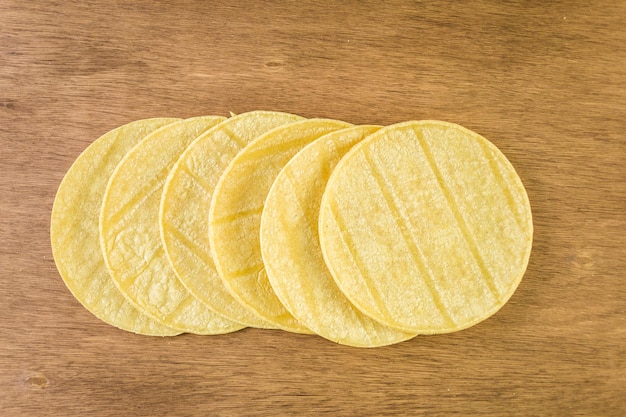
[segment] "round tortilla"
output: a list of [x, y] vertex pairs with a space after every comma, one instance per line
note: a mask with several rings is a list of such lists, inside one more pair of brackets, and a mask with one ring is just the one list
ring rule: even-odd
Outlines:
[[319, 244], [318, 225], [319, 209], [323, 193], [330, 174], [343, 155], [354, 145], [378, 130], [380, 126], [357, 126], [327, 134], [304, 148], [290, 160], [275, 180], [266, 200], [261, 221], [261, 247], [266, 273], [273, 289], [281, 302], [298, 321], [322, 337], [341, 344], [359, 347], [373, 347], [393, 344], [412, 338], [415, 334], [395, 330], [368, 317], [355, 308], [337, 287], [324, 261]]
[[208, 213], [212, 195], [219, 178], [230, 161], [244, 146], [260, 135], [278, 126], [302, 120], [302, 117], [286, 113], [263, 111], [255, 111], [234, 116], [199, 137], [188, 147], [175, 164], [166, 181], [160, 207], [159, 222], [162, 241], [169, 260], [177, 276], [187, 289], [214, 311], [223, 316], [251, 327], [270, 328], [276, 327], [259, 317], [236, 301], [226, 289], [214, 265], [208, 234]]
[[443, 333], [467, 328], [489, 317], [501, 308], [515, 291], [526, 269], [531, 251], [533, 227], [529, 201], [522, 183], [511, 164], [497, 148], [483, 137], [458, 125], [436, 121], [411, 121], [383, 128], [355, 146], [339, 163], [329, 179], [320, 208], [319, 234], [324, 258], [338, 286], [358, 309], [380, 322], [403, 331], [421, 333]]
[[104, 322], [124, 330], [145, 335], [172, 336], [181, 332], [150, 318], [134, 307], [119, 291], [111, 279], [105, 265], [100, 249], [98, 222], [102, 201], [108, 181], [116, 166], [128, 151], [148, 134], [159, 128], [179, 120], [174, 118], [156, 118], [136, 121], [115, 129], [103, 135], [82, 152], [67, 172], [60, 185], [54, 201], [51, 218], [51, 244], [55, 262], [59, 272], [67, 287], [78, 301], [89, 311]]
[[213, 312], [187, 291], [177, 278], [168, 261], [161, 243], [158, 224], [160, 199], [164, 183], [170, 169], [189, 144], [199, 135], [223, 121], [223, 117], [207, 116], [188, 119], [168, 125], [152, 133], [130, 151], [119, 164], [112, 175], [107, 187], [102, 206], [99, 225], [101, 247], [107, 267], [116, 286], [130, 301], [147, 314], [178, 330], [199, 334], [222, 334], [242, 329], [242, 325], [227, 319]]
[[290, 314], [280, 302], [273, 291], [266, 275], [261, 254], [259, 237], [261, 215], [265, 199], [274, 180], [284, 165], [302, 148], [325, 134], [351, 126], [344, 122], [326, 119], [311, 119], [293, 123], [273, 129], [246, 146], [232, 161], [220, 179], [213, 194], [209, 214], [209, 237], [216, 268], [226, 287], [237, 300], [267, 321], [284, 330], [295, 332], [311, 332]]

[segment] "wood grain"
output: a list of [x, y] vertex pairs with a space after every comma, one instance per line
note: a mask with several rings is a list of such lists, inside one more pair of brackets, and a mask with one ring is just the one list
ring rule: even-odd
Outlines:
[[[300, 2], [30, 2], [3, 0], [0, 7], [0, 416], [278, 415], [578, 415], [617, 416], [626, 415], [626, 262], [624, 258], [626, 217], [626, 3], [622, 1], [562, 2], [346, 2], [307, 4]], [[153, 116], [223, 115], [255, 109], [269, 109], [361, 123], [387, 124], [403, 120], [429, 118], [459, 123], [491, 139], [513, 163], [527, 188], [534, 214], [535, 238], [529, 268], [518, 291], [498, 314], [473, 328], [453, 334], [418, 338], [395, 346], [368, 350], [342, 347], [313, 336], [250, 329], [219, 337], [184, 336], [162, 339], [131, 335], [101, 323], [74, 300], [58, 275], [51, 254], [48, 232], [52, 201], [61, 178], [78, 154], [102, 133], [131, 120]]]

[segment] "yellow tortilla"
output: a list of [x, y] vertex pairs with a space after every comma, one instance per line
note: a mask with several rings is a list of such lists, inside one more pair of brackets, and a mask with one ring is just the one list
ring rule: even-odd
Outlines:
[[379, 323], [357, 310], [340, 291], [327, 268], [320, 249], [318, 230], [319, 207], [329, 175], [342, 156], [354, 145], [380, 128], [379, 126], [357, 126], [327, 134], [306, 147], [293, 157], [277, 177], [266, 199], [261, 221], [261, 247], [266, 273], [273, 289], [281, 302], [298, 321], [322, 337], [341, 344], [359, 347], [376, 347], [400, 342], [412, 338], [415, 334], [398, 331]]
[[66, 174], [59, 187], [53, 206], [51, 220], [51, 244], [56, 264], [60, 274], [69, 290], [82, 305], [102, 321], [124, 330], [145, 335], [171, 336], [181, 333], [147, 316], [125, 299], [111, 280], [100, 251], [98, 221], [102, 200], [107, 183], [117, 164], [129, 150], [148, 134], [161, 127], [180, 119], [171, 118], [158, 118], [135, 121], [106, 133], [90, 145], [76, 160]]
[[196, 139], [179, 158], [166, 181], [161, 201], [159, 222], [162, 240], [168, 257], [178, 277], [188, 290], [207, 305], [210, 309], [227, 318], [252, 327], [270, 328], [275, 327], [238, 303], [225, 288], [214, 266], [208, 236], [208, 212], [212, 194], [220, 176], [230, 161], [243, 146], [262, 134], [278, 126], [304, 119], [299, 116], [279, 112], [256, 111], [233, 116]]
[[527, 194], [513, 167], [499, 150], [483, 137], [458, 125], [436, 121], [412, 121], [383, 128], [354, 147], [341, 161], [331, 175], [321, 203], [319, 228], [322, 251], [327, 264], [338, 286], [356, 307], [378, 321], [407, 332], [440, 333], [463, 329], [482, 321], [500, 309], [515, 291], [526, 269], [532, 245], [532, 218]]
[[243, 326], [214, 313], [187, 291], [178, 280], [167, 259], [161, 243], [158, 222], [159, 206], [163, 185], [170, 169], [187, 146], [199, 135], [223, 121], [224, 117], [209, 116], [188, 119], [168, 125], [152, 133], [129, 152], [119, 164], [112, 175], [107, 187], [102, 206], [99, 225], [102, 250], [107, 267], [116, 286], [129, 300], [147, 314], [178, 330], [200, 334], [218, 334], [240, 330]]
[[246, 146], [232, 161], [220, 179], [213, 194], [209, 214], [209, 237], [216, 268], [226, 287], [238, 301], [269, 322], [282, 329], [297, 332], [310, 332], [307, 328], [300, 323], [288, 312], [275, 295], [267, 278], [262, 259], [259, 239], [261, 215], [265, 199], [274, 180], [281, 169], [299, 150], [316, 139], [330, 132], [352, 126], [344, 122], [326, 119], [310, 119], [289, 124], [270, 131]]

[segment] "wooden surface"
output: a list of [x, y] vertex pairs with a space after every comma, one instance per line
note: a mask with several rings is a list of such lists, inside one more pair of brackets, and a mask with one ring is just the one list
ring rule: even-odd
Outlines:
[[[0, 8], [0, 416], [317, 415], [567, 415], [626, 416], [626, 262], [626, 2], [505, 2], [412, 3], [408, 2], [350, 2], [312, 6], [296, 2], [150, 2], [30, 2], [2, 0]], [[55, 269], [49, 242], [49, 216], [57, 186], [76, 156], [102, 133], [131, 120], [153, 116], [225, 115], [255, 109], [272, 109], [362, 123], [386, 124], [409, 119], [432, 118], [457, 122], [479, 132], [498, 145], [516, 167], [528, 191], [533, 209], [536, 235], [528, 271], [513, 298], [498, 314], [473, 328], [453, 334], [424, 337], [390, 347], [367, 350], [343, 347], [313, 336], [250, 329], [219, 337], [148, 338], [122, 332], [99, 321], [74, 300]]]

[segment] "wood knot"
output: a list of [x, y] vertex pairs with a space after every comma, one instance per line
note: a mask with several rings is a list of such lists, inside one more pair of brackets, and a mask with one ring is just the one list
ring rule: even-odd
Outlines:
[[592, 269], [595, 264], [595, 260], [591, 251], [581, 251], [574, 255], [572, 261], [573, 266], [580, 269], [586, 269], [584, 270]]
[[25, 386], [30, 389], [35, 390], [39, 390], [47, 388], [50, 384], [48, 379], [44, 375], [38, 374], [30, 375], [25, 377], [23, 381]]
[[6, 101], [0, 101], [0, 107], [3, 107], [11, 110], [15, 109], [15, 105], [13, 100], [10, 100]]
[[283, 61], [273, 60], [265, 63], [265, 66], [269, 68], [279, 68], [284, 66], [285, 64]]

